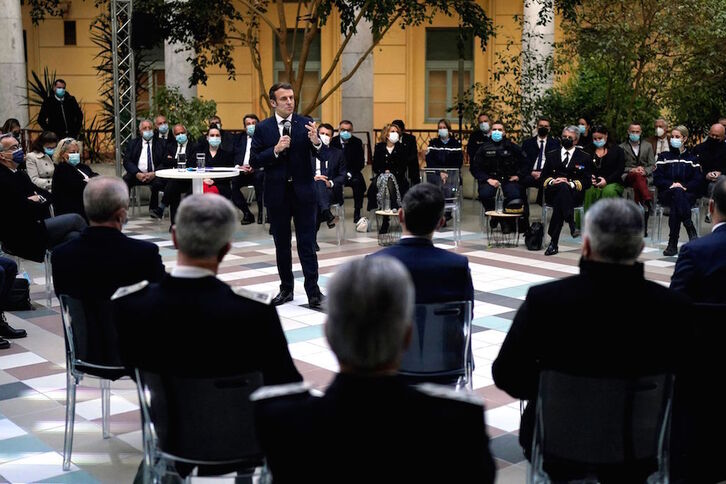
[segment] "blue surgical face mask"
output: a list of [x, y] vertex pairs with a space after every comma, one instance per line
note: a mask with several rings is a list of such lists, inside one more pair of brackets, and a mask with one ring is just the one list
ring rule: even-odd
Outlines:
[[179, 144], [183, 144], [187, 142], [187, 135], [184, 133], [182, 133], [175, 136], [176, 140], [178, 143]]
[[80, 162], [80, 153], [69, 153], [68, 163], [74, 166], [77, 166]]
[[219, 146], [221, 143], [221, 137], [209, 137], [208, 140], [210, 146], [215, 148]]
[[578, 130], [581, 135], [585, 133], [586, 129], [586, 125], [582, 124], [579, 124], [578, 126]]
[[503, 134], [502, 131], [497, 130], [493, 130], [495, 131], [492, 131], [491, 136], [492, 141], [496, 142], [500, 142], [503, 138]]
[[154, 135], [153, 131], [151, 130], [146, 130], [142, 132], [142, 136], [144, 140], [148, 141], [152, 139]]
[[55, 91], [56, 96], [60, 98], [63, 98], [65, 94], [66, 91], [65, 88], [56, 88]]
[[24, 160], [24, 152], [22, 148], [18, 148], [18, 149], [12, 152], [12, 161], [17, 165], [21, 164]]
[[340, 138], [345, 141], [348, 141], [352, 136], [352, 135], [349, 131], [345, 130], [341, 130], [340, 133]]
[[600, 148], [604, 147], [606, 143], [605, 139], [602, 139], [598, 140], [593, 140], [593, 143], [595, 147]]
[[490, 128], [490, 126], [488, 122], [483, 122], [479, 124], [479, 126], [480, 130], [485, 133], [489, 132]]
[[635, 143], [640, 141], [640, 134], [633, 133], [629, 133], [629, 139], [630, 141]]
[[678, 138], [671, 138], [670, 140], [670, 144], [672, 148], [676, 149], [680, 149], [682, 146], [682, 140]]
[[251, 137], [254, 135], [255, 130], [255, 126], [254, 124], [252, 125], [248, 125], [246, 128], [247, 135]]
[[438, 133], [439, 137], [444, 139], [448, 138], [449, 134], [448, 129], [446, 128], [441, 128], [443, 129], [438, 129]]
[[54, 148], [50, 148], [44, 147], [44, 151], [47, 156], [52, 157], [54, 153], [55, 149]]
[[166, 134], [167, 133], [169, 129], [169, 125], [166, 123], [162, 124], [158, 127], [158, 129], [159, 133], [164, 134]]

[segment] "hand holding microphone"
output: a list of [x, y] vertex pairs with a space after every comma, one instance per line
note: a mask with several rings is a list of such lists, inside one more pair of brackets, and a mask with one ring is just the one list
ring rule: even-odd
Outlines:
[[275, 154], [279, 155], [286, 151], [289, 147], [291, 142], [290, 132], [291, 134], [291, 124], [289, 120], [286, 120], [283, 125], [283, 130], [282, 135], [274, 149]]

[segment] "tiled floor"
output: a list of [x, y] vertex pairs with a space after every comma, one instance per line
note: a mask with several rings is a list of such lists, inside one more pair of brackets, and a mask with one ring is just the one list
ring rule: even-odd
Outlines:
[[[36, 310], [8, 314], [10, 324], [28, 330], [28, 338], [15, 341], [9, 350], [0, 351], [0, 482], [131, 482], [141, 459], [141, 436], [135, 388], [129, 380], [113, 383], [111, 407], [111, 439], [102, 440], [100, 393], [97, 380], [84, 381], [78, 393], [72, 470], [66, 473], [61, 470], [65, 400], [64, 344], [57, 300], [45, 308], [42, 265], [24, 262], [24, 268], [35, 283], [31, 289]], [[463, 243], [454, 248], [449, 230], [436, 234], [435, 242], [469, 257], [476, 294], [473, 345], [476, 368], [474, 378], [475, 393], [484, 400], [492, 451], [497, 458], [499, 483], [525, 482], [526, 466], [517, 439], [520, 403], [493, 386], [491, 367], [516, 311], [530, 286], [578, 272], [579, 242], [563, 237], [560, 255], [549, 257], [522, 248], [488, 249], [479, 230], [478, 205], [466, 199], [463, 205]], [[307, 303], [302, 286], [300, 263], [294, 265], [298, 282], [294, 301], [278, 309], [295, 363], [305, 379], [323, 391], [339, 367], [323, 338], [324, 314], [301, 306]], [[233, 286], [245, 286], [258, 291], [276, 292], [278, 285], [272, 242], [266, 228], [255, 224], [239, 228], [231, 255], [223, 261], [219, 277]], [[323, 287], [339, 264], [378, 250], [375, 234], [357, 234], [352, 227], [352, 208], [348, 200], [347, 239], [341, 246], [336, 246], [335, 231], [323, 228], [319, 236], [320, 282]], [[157, 243], [167, 268], [174, 265], [175, 253], [168, 234], [168, 221], [161, 223], [139, 216], [130, 221], [125, 230], [131, 236]], [[647, 248], [643, 256], [647, 277], [664, 284], [668, 283], [676, 259], [661, 257], [662, 249]]]

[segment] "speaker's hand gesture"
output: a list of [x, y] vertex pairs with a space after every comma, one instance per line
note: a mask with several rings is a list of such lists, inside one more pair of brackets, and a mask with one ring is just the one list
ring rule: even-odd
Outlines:
[[317, 146], [321, 144], [321, 142], [318, 136], [316, 122], [312, 121], [305, 125], [308, 132], [308, 136], [313, 145]]

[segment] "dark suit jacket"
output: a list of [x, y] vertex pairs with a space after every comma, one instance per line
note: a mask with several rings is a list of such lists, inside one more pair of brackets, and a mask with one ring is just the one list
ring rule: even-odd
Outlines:
[[[343, 189], [345, 182], [347, 171], [343, 151], [336, 148], [329, 147], [325, 154], [321, 154], [318, 158], [321, 159], [321, 174], [327, 176], [333, 183], [332, 192], [333, 190], [333, 202], [343, 202]], [[315, 158], [312, 161], [313, 172], [315, 172]], [[325, 163], [325, 169], [323, 169], [323, 160]]]
[[[166, 163], [168, 167], [176, 168], [176, 155], [178, 147], [178, 143], [174, 140], [174, 143], [167, 143], [166, 148], [167, 149], [166, 156]], [[187, 162], [187, 167], [196, 167], [196, 161], [195, 156], [197, 148], [197, 145], [188, 139], [185, 151]]]
[[441, 302], [474, 300], [474, 290], [468, 263], [468, 259], [464, 256], [435, 247], [430, 239], [421, 237], [401, 238], [398, 244], [382, 249], [369, 257], [388, 256], [396, 258], [405, 265], [412, 277], [416, 292], [416, 303], [421, 304]]
[[87, 184], [83, 176], [79, 171], [81, 171], [90, 178], [98, 176], [88, 165], [81, 163], [74, 167], [70, 164], [66, 162], [62, 162], [57, 165], [52, 178], [53, 206], [55, 215], [71, 213], [76, 213], [86, 218], [83, 202], [83, 192]]
[[[34, 185], [26, 173], [19, 170], [13, 172], [3, 165], [0, 165], [0, 240], [5, 250], [13, 254], [26, 259], [42, 262], [47, 246], [47, 232], [43, 220], [49, 217], [50, 193]], [[26, 198], [35, 194], [40, 194], [49, 201], [45, 203], [34, 202]]]
[[571, 182], [575, 184], [575, 190], [580, 191], [586, 190], [591, 186], [592, 182], [591, 178], [593, 166], [589, 154], [581, 149], [575, 148], [569, 160], [567, 165], [564, 166], [561, 151], [561, 147], [557, 149], [546, 153], [545, 157], [546, 159], [544, 168], [541, 177], [543, 181], [543, 186], [547, 187], [551, 179], [561, 177], [565, 177]]
[[264, 168], [265, 173], [264, 188], [264, 201], [266, 206], [280, 206], [286, 202], [286, 188], [287, 180], [291, 177], [297, 203], [315, 204], [315, 197], [311, 157], [319, 155], [324, 157], [328, 147], [321, 143], [320, 149], [317, 153], [309, 139], [306, 125], [311, 119], [293, 113], [291, 125], [291, 143], [290, 148], [276, 158], [273, 150], [280, 138], [280, 133], [275, 115], [266, 119], [257, 124], [253, 138], [250, 157], [250, 165], [255, 169]]
[[405, 178], [408, 168], [408, 163], [406, 159], [406, 147], [400, 142], [395, 144], [392, 152], [388, 153], [386, 146], [386, 142], [380, 142], [375, 145], [372, 166], [373, 174], [378, 175], [388, 170], [399, 180]]
[[404, 148], [405, 157], [407, 161], [408, 176], [412, 186], [420, 182], [420, 169], [418, 155], [418, 146], [416, 137], [409, 133], [403, 133], [400, 138], [400, 144], [402, 144]]
[[[264, 383], [271, 385], [293, 382], [302, 380], [291, 359], [279, 319], [274, 307], [235, 294], [228, 285], [212, 276], [194, 279], [178, 278], [167, 275], [158, 283], [151, 284], [140, 290], [116, 299], [114, 305], [116, 313], [122, 357], [126, 366], [182, 376], [226, 376], [261, 370]], [[210, 338], [199, 339], [200, 331]]]
[[55, 294], [66, 294], [76, 298], [103, 300], [109, 299], [118, 288], [130, 285], [145, 280], [156, 283], [166, 274], [157, 246], [149, 242], [130, 238], [113, 228], [105, 227], [87, 227], [78, 238], [67, 242], [54, 249], [51, 257]]
[[688, 295], [694, 302], [726, 304], [726, 225], [722, 225], [709, 235], [692, 241], [682, 246], [671, 281], [670, 288]]
[[[677, 368], [683, 330], [682, 322], [687, 320], [688, 301], [686, 297], [645, 279], [643, 265], [629, 266], [581, 261], [579, 275], [530, 288], [525, 301], [519, 309], [492, 368], [495, 384], [513, 397], [529, 401], [520, 426], [520, 444], [528, 455], [531, 448], [540, 370], [549, 369], [583, 376], [624, 377], [645, 375], [672, 371]], [[621, 304], [635, 297], [640, 304]]]
[[343, 145], [338, 134], [330, 141], [330, 147], [342, 149], [344, 154], [347, 171], [354, 175], [354, 174], [359, 173], [363, 170], [365, 164], [364, 151], [362, 141], [357, 137], [352, 134], [351, 138]]
[[321, 398], [310, 396], [307, 392], [256, 401], [256, 427], [259, 440], [277, 484], [303, 482], [310, 471], [310, 463], [319, 461], [322, 454], [326, 464], [315, 468], [315, 482], [325, 483], [422, 482], [491, 483], [494, 479], [495, 468], [489, 449], [484, 424], [484, 409], [482, 405], [453, 399], [449, 396], [435, 397], [409, 386], [397, 377], [365, 377], [339, 373]]
[[[527, 139], [520, 145], [525, 156], [529, 162], [530, 172], [534, 170], [539, 154], [539, 143], [537, 135]], [[545, 155], [549, 152], [558, 150], [561, 148], [560, 143], [558, 140], [548, 135], [545, 145]]]
[[[136, 137], [128, 143], [123, 156], [123, 166], [127, 173], [131, 175], [135, 175], [139, 172], [138, 163], [142, 150], [144, 140], [140, 137]], [[152, 142], [152, 153], [153, 171], [167, 167], [167, 152], [166, 143], [154, 138]]]

